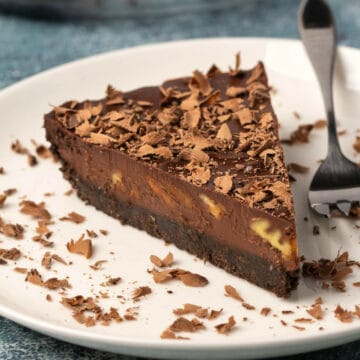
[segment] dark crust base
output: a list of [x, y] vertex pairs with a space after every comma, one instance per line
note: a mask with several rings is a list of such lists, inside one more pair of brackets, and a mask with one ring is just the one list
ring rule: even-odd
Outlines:
[[[62, 169], [64, 176], [73, 186], [77, 191], [79, 197], [83, 200], [109, 215], [119, 220], [123, 223], [145, 231], [153, 236], [175, 244], [178, 248], [182, 249], [223, 269], [232, 274], [245, 279], [261, 287], [271, 291], [281, 297], [288, 297], [291, 291], [297, 287], [298, 281], [298, 271], [287, 271], [284, 267], [272, 264], [265, 260], [255, 255], [224, 246], [212, 238], [204, 234], [199, 233], [193, 229], [182, 224], [174, 222], [169, 218], [152, 213], [145, 209], [130, 203], [118, 200], [112, 197], [101, 190], [89, 184], [82, 181], [65, 165]], [[53, 147], [52, 151], [56, 154], [56, 150]]]

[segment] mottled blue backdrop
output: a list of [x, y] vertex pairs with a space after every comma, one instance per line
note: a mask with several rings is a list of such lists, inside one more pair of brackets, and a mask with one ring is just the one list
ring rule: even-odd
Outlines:
[[[120, 19], [103, 21], [97, 20], [72, 20], [52, 21], [28, 19], [9, 15], [0, 15], [0, 89], [35, 73], [72, 60], [102, 52], [141, 44], [182, 39], [224, 36], [248, 36], [297, 38], [296, 16], [298, 0], [234, 0], [232, 6], [203, 9], [199, 11], [188, 11], [178, 14]], [[94, 359], [98, 360], [113, 359], [131, 359], [128, 357], [99, 352], [68, 344], [43, 336], [0, 317], [0, 360], [15, 359]], [[341, 43], [349, 46], [360, 47], [360, 0], [328, 0], [333, 7], [338, 27], [338, 36]], [[360, 341], [336, 348], [308, 354], [299, 355], [287, 358], [292, 360], [319, 359], [329, 360], [340, 359], [349, 360], [360, 359]], [[169, 0], [169, 6], [177, 1]]]

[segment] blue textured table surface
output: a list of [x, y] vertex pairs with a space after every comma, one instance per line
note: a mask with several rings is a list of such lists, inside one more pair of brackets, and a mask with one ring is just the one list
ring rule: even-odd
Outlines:
[[[101, 52], [148, 43], [192, 38], [226, 36], [252, 36], [283, 37], [298, 38], [296, 23], [297, 0], [237, 0], [230, 6], [226, 5], [221, 9], [205, 9], [166, 16], [102, 21], [84, 20], [49, 21], [28, 19], [12, 16], [0, 15], [0, 89], [30, 75], [62, 63]], [[131, 359], [126, 356], [119, 356], [75, 346], [41, 335], [0, 317], [0, 360], [15, 359]], [[330, 0], [337, 21], [339, 41], [343, 44], [360, 48], [360, 0]], [[360, 341], [343, 346], [312, 353], [293, 356], [286, 358], [295, 360], [316, 359], [342, 359], [349, 360], [360, 359]]]

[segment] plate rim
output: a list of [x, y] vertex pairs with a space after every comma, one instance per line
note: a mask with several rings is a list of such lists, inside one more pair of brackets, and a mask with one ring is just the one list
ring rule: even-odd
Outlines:
[[[0, 315], [16, 323], [46, 335], [65, 341], [79, 344], [79, 342], [71, 342], [71, 337], [74, 337], [82, 342], [82, 346], [88, 346], [84, 342], [94, 345], [94, 341], [107, 345], [116, 343], [118, 347], [135, 349], [140, 346], [144, 349], [153, 350], [171, 350], [183, 355], [191, 351], [192, 354], [211, 351], [210, 357], [218, 355], [223, 352], [232, 353], [239, 351], [238, 355], [242, 356], [241, 352], [252, 351], [251, 355], [256, 357], [260, 354], [264, 355], [264, 350], [278, 350], [266, 356], [295, 354], [295, 351], [289, 351], [290, 347], [294, 349], [306, 346], [305, 352], [321, 349], [347, 343], [356, 340], [360, 340], [360, 325], [351, 329], [331, 330], [316, 335], [310, 334], [295, 340], [278, 339], [274, 338], [243, 344], [232, 344], [217, 342], [207, 343], [194, 339], [188, 343], [175, 340], [154, 340], [99, 334], [59, 325], [19, 312], [12, 308], [0, 303]], [[300, 40], [291, 38], [253, 37], [235, 37], [214, 37], [190, 39], [152, 43], [108, 51], [70, 61], [45, 70], [25, 78], [0, 90], [0, 103], [2, 98], [33, 82], [75, 66], [98, 61], [116, 56], [125, 56], [129, 54], [159, 48], [177, 46], [188, 46], [189, 44], [238, 41], [262, 44], [268, 42], [284, 45], [289, 44], [301, 44]], [[360, 54], [360, 49], [348, 46], [339, 46], [339, 51]]]

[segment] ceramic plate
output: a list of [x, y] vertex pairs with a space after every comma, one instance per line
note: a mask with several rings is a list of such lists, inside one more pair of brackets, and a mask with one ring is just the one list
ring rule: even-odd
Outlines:
[[[186, 253], [129, 226], [125, 226], [82, 202], [75, 195], [65, 196], [64, 192], [70, 188], [58, 169], [58, 165], [49, 160], [41, 160], [38, 166], [29, 168], [25, 156], [14, 154], [9, 146], [16, 138], [33, 151], [31, 139], [44, 144], [43, 114], [49, 111], [51, 105], [70, 99], [101, 98], [108, 83], [122, 90], [128, 90], [146, 85], [159, 84], [166, 79], [190, 74], [196, 68], [205, 71], [214, 63], [224, 69], [234, 64], [234, 53], [241, 51], [243, 68], [253, 67], [260, 58], [265, 62], [270, 82], [274, 88], [273, 103], [281, 123], [281, 136], [285, 138], [300, 124], [311, 123], [325, 117], [320, 92], [313, 73], [300, 43], [290, 40], [239, 38], [221, 38], [168, 43], [123, 50], [96, 56], [61, 66], [30, 78], [2, 91], [0, 95], [0, 165], [5, 168], [6, 174], [0, 177], [0, 190], [17, 187], [18, 192], [10, 197], [0, 212], [4, 220], [25, 225], [25, 238], [19, 241], [0, 236], [0, 248], [19, 247], [24, 254], [19, 260], [0, 267], [0, 315], [40, 332], [62, 340], [98, 349], [132, 355], [163, 358], [247, 358], [276, 356], [314, 350], [360, 339], [360, 319], [354, 318], [353, 323], [343, 323], [336, 319], [333, 311], [338, 303], [351, 311], [359, 301], [360, 288], [351, 285], [360, 279], [358, 268], [347, 278], [347, 292], [320, 289], [320, 284], [302, 279], [298, 290], [285, 300], [201, 261]], [[359, 260], [360, 230], [356, 229], [356, 222], [346, 219], [321, 220], [309, 212], [306, 199], [306, 190], [314, 170], [326, 153], [326, 133], [324, 129], [312, 131], [309, 143], [285, 148], [287, 163], [296, 162], [311, 168], [307, 175], [294, 174], [297, 181], [293, 183], [300, 251], [307, 259], [334, 258], [339, 250], [349, 252], [354, 259]], [[118, 285], [107, 288], [109, 299], [99, 299], [103, 308], [116, 307], [122, 315], [127, 307], [139, 306], [138, 321], [126, 321], [108, 326], [85, 327], [74, 320], [69, 310], [59, 303], [61, 296], [56, 290], [51, 293], [53, 302], [46, 301], [46, 296], [50, 291], [24, 281], [25, 275], [13, 271], [14, 266], [38, 269], [44, 278], [68, 276], [72, 287], [67, 292], [67, 296], [79, 295], [91, 296], [105, 290], [99, 284], [105, 281], [107, 276], [119, 276], [123, 279]], [[352, 148], [358, 125], [360, 109], [360, 52], [354, 49], [341, 48], [336, 69], [335, 98], [339, 128], [348, 130], [340, 139], [345, 153], [356, 162], [360, 160]], [[185, 303], [191, 303], [214, 309], [224, 308], [219, 319], [204, 322], [207, 329], [190, 335], [191, 340], [160, 340], [160, 334], [175, 318], [171, 311]], [[174, 254], [177, 266], [207, 276], [210, 284], [203, 288], [192, 288], [175, 281], [156, 285], [147, 271], [151, 266], [148, 255], [164, 256], [170, 251]], [[54, 248], [48, 249], [31, 240], [38, 223], [20, 212], [18, 204], [24, 196], [37, 202], [45, 201], [56, 223], [52, 225]], [[77, 239], [86, 229], [110, 231], [107, 236], [101, 235], [94, 240], [94, 256], [89, 260], [67, 252], [65, 244], [71, 239]], [[324, 320], [304, 324], [296, 323], [295, 319], [309, 316], [305, 311], [319, 295], [324, 300]], [[56, 253], [72, 264], [67, 266], [56, 262], [50, 271], [39, 265], [46, 250]], [[249, 311], [233, 299], [224, 296], [224, 284], [232, 284], [255, 310]], [[238, 325], [228, 336], [218, 334], [213, 326], [226, 321], [232, 314]], [[86, 222], [78, 225], [56, 220], [73, 210], [86, 216]], [[131, 292], [137, 286], [150, 286], [153, 292], [138, 303], [132, 303]], [[90, 270], [89, 265], [103, 259], [107, 260], [99, 271]], [[266, 317], [259, 314], [262, 307], [270, 307], [273, 311]], [[320, 235], [313, 235], [314, 224], [320, 226]], [[299, 325], [307, 328], [302, 332], [291, 325]], [[292, 310], [295, 314], [283, 315], [282, 310]], [[55, 193], [50, 197], [43, 196], [45, 192]], [[119, 296], [126, 298], [124, 305]]]

